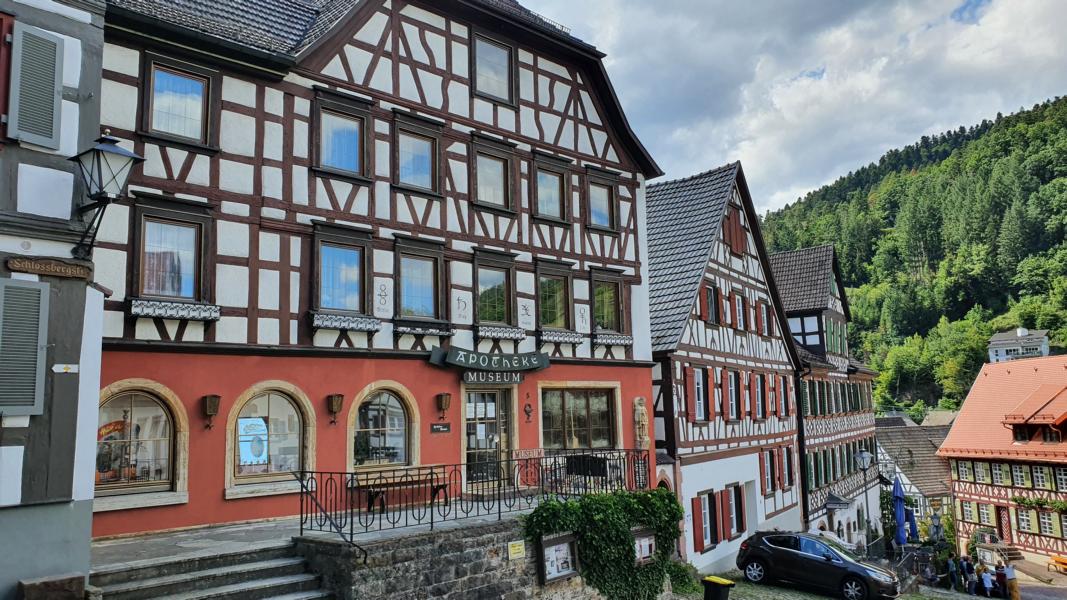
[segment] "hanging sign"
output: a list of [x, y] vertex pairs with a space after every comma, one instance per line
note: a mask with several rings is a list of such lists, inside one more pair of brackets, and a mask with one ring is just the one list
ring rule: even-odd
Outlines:
[[514, 354], [502, 354], [484, 353], [453, 347], [446, 349], [439, 347], [434, 347], [431, 354], [430, 362], [440, 366], [452, 366], [479, 371], [507, 372], [532, 371], [543, 369], [549, 367], [549, 358], [547, 354], [534, 352]]
[[54, 259], [19, 257], [7, 258], [6, 264], [9, 271], [66, 278], [84, 279], [88, 280], [92, 278], [92, 268], [85, 265], [70, 263]]

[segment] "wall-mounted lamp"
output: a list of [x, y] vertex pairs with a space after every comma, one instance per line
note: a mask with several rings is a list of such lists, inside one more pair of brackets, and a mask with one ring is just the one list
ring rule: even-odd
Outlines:
[[219, 395], [206, 395], [202, 397], [202, 403], [203, 413], [207, 420], [206, 429], [212, 429], [213, 425], [213, 418], [218, 415], [220, 406], [221, 399]]
[[444, 420], [446, 411], [450, 408], [451, 402], [451, 393], [440, 393], [436, 395], [437, 407], [441, 414], [440, 420]]
[[96, 140], [93, 146], [68, 160], [77, 163], [88, 193], [89, 203], [81, 206], [78, 213], [91, 213], [85, 230], [79, 241], [70, 251], [75, 258], [85, 260], [91, 259], [92, 251], [107, 205], [124, 194], [127, 181], [134, 167], [143, 162], [144, 158], [133, 152], [119, 146], [120, 139], [110, 136], [110, 130], [105, 130], [104, 135]]
[[523, 411], [526, 416], [526, 423], [531, 423], [532, 413], [533, 415], [533, 408], [531, 403], [527, 402], [524, 406]]
[[343, 404], [344, 398], [343, 394], [331, 394], [326, 396], [327, 409], [331, 416], [331, 425], [336, 424], [337, 422], [337, 414], [341, 412]]

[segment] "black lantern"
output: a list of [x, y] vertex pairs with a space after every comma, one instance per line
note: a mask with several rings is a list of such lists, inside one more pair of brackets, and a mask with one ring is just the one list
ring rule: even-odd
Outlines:
[[77, 164], [88, 193], [89, 203], [79, 207], [79, 213], [91, 213], [86, 229], [78, 243], [72, 250], [72, 255], [76, 258], [87, 260], [91, 259], [92, 249], [107, 206], [124, 193], [128, 179], [134, 167], [143, 162], [144, 158], [118, 145], [120, 140], [109, 135], [109, 130], [105, 130], [104, 135], [97, 139], [94, 146], [69, 159]]

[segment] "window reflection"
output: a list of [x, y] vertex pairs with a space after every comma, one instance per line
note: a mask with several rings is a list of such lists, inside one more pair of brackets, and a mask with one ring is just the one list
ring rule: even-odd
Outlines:
[[323, 110], [320, 114], [320, 162], [322, 166], [357, 173], [362, 173], [362, 156], [361, 139], [362, 119], [352, 118]]
[[285, 473], [300, 470], [302, 465], [302, 424], [298, 410], [287, 396], [274, 392], [269, 392], [252, 398], [242, 407], [237, 420], [237, 456], [236, 475], [242, 476]]
[[205, 112], [207, 80], [157, 66], [153, 68], [152, 81], [152, 97], [150, 126], [152, 130], [202, 141], [205, 137]]
[[435, 189], [434, 182], [434, 143], [432, 139], [403, 132], [398, 134], [398, 179], [400, 183], [426, 189]]
[[605, 282], [599, 281], [594, 283], [594, 315], [596, 328], [611, 331], [619, 331], [619, 307], [618, 284], [613, 282]]
[[320, 308], [354, 311], [360, 311], [362, 307], [361, 285], [362, 281], [362, 262], [360, 249], [326, 244], [321, 244], [320, 249]]
[[607, 448], [612, 446], [612, 435], [613, 423], [612, 402], [613, 392], [609, 390], [544, 390], [542, 394], [542, 426], [544, 446], [549, 449], [594, 448]]
[[478, 37], [475, 42], [476, 64], [476, 91], [504, 100], [510, 100], [511, 96], [510, 74], [511, 66], [510, 49], [482, 38]]
[[408, 463], [407, 420], [406, 412], [400, 400], [392, 392], [379, 392], [359, 406], [354, 444], [354, 458], [356, 466], [391, 464], [404, 464]]
[[506, 323], [508, 319], [508, 304], [507, 271], [499, 269], [485, 268], [478, 268], [478, 318], [480, 322]]
[[507, 188], [508, 178], [508, 166], [506, 160], [482, 154], [478, 154], [476, 159], [477, 177], [477, 200], [482, 203], [505, 207], [508, 205], [508, 192]]
[[108, 400], [99, 408], [96, 460], [96, 481], [98, 492], [105, 492], [110, 489], [125, 493], [137, 491], [155, 491], [168, 488], [172, 477], [171, 452], [173, 435], [172, 422], [168, 412], [158, 400], [146, 394], [135, 392], [122, 394]]
[[561, 175], [547, 171], [539, 170], [537, 174], [537, 215], [555, 218], [563, 218], [563, 179]]
[[541, 326], [562, 329], [567, 328], [567, 300], [566, 277], [541, 276], [539, 282], [539, 302]]
[[400, 265], [401, 301], [401, 315], [408, 317], [435, 318], [437, 314], [436, 309], [436, 287], [435, 260], [430, 258], [407, 256], [402, 256]]
[[198, 238], [198, 226], [145, 219], [144, 228], [142, 279], [142, 293], [146, 295], [190, 299], [194, 299], [196, 292], [196, 281]]
[[591, 184], [589, 188], [590, 223], [595, 226], [607, 228], [615, 228], [613, 209], [611, 205], [611, 191], [607, 186]]

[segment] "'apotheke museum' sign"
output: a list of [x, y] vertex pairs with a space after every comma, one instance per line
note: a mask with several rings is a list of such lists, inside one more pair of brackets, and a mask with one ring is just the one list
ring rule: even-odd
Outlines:
[[497, 354], [482, 353], [455, 347], [451, 347], [446, 350], [436, 346], [432, 351], [430, 359], [431, 363], [442, 366], [453, 366], [476, 371], [510, 372], [533, 371], [549, 367], [549, 356], [543, 353]]

